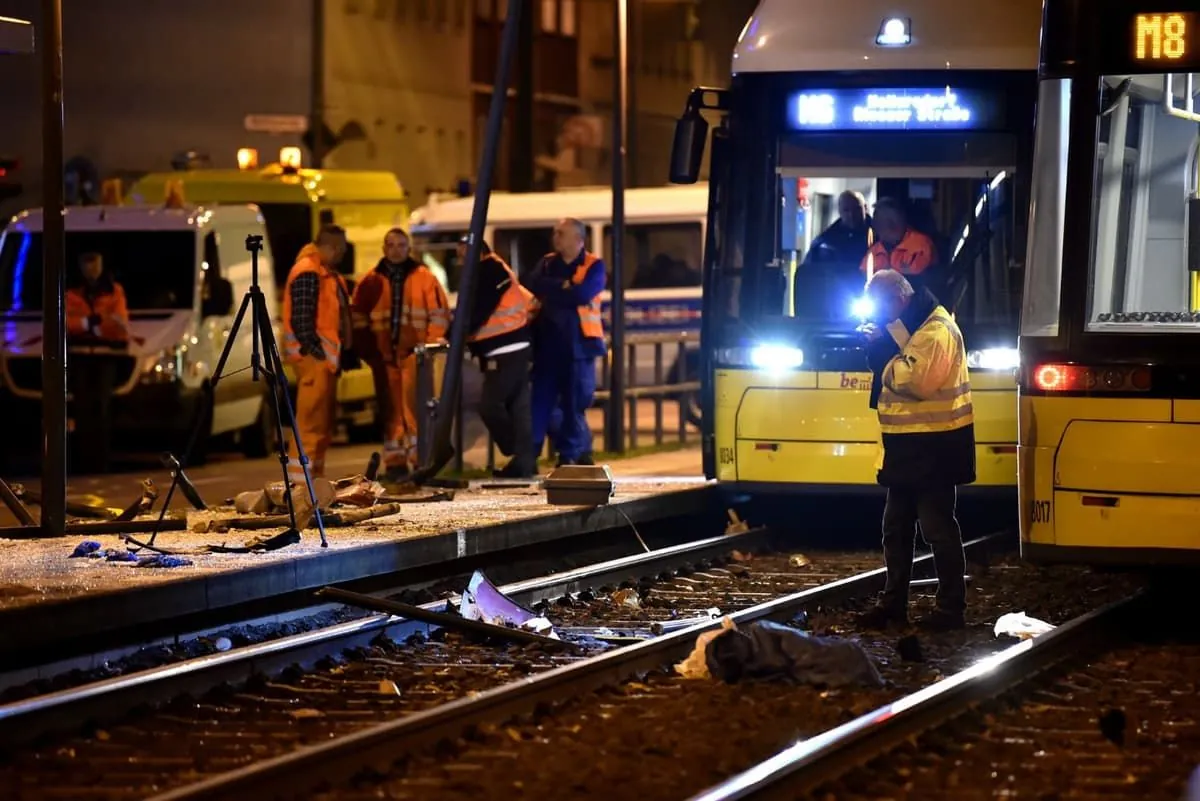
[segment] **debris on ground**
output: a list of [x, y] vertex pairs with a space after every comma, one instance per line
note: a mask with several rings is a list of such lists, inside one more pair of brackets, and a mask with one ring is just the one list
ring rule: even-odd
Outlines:
[[729, 521], [724, 532], [727, 535], [741, 534], [749, 531], [749, 526], [748, 522], [742, 520], [735, 510], [731, 509], [727, 509], [727, 517]]
[[459, 613], [464, 619], [479, 621], [493, 625], [519, 628], [552, 638], [558, 638], [550, 621], [546, 618], [512, 600], [498, 589], [482, 572], [477, 570], [472, 576], [460, 599]]
[[1033, 638], [1053, 630], [1054, 626], [1039, 619], [1028, 616], [1023, 612], [1007, 613], [998, 618], [994, 628], [994, 635], [998, 637], [1005, 635], [1023, 640]]
[[[719, 629], [707, 641], [702, 634], [688, 659], [676, 666], [676, 671], [688, 678], [712, 678], [733, 684], [745, 679], [785, 679], [797, 683], [834, 687], [851, 685], [882, 686], [883, 681], [870, 657], [856, 641], [835, 637], [818, 637], [798, 629], [768, 621], [756, 621], [740, 630], [726, 617]], [[698, 669], [702, 659], [704, 670]]]
[[624, 588], [617, 590], [611, 594], [610, 600], [617, 605], [632, 609], [640, 609], [642, 605], [638, 590], [631, 588]]
[[795, 554], [789, 557], [789, 566], [795, 568], [801, 568], [806, 567], [812, 564], [811, 559], [802, 554]]

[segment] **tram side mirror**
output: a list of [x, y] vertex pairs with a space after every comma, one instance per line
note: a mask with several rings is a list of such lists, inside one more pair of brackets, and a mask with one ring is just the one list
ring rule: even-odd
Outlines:
[[1187, 208], [1187, 248], [1186, 259], [1187, 269], [1191, 272], [1200, 272], [1200, 198], [1189, 198]]
[[676, 123], [670, 165], [670, 182], [674, 184], [693, 184], [698, 181], [709, 127], [698, 109], [688, 108]]
[[214, 278], [205, 283], [205, 294], [202, 304], [202, 317], [221, 316], [226, 316], [232, 313], [234, 302], [233, 288], [231, 282], [223, 278]]

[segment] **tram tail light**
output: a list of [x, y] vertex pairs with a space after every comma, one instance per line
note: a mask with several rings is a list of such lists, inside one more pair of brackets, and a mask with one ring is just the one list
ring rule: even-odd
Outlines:
[[1151, 388], [1151, 371], [1145, 366], [1125, 366], [1091, 367], [1072, 364], [1048, 363], [1034, 366], [1030, 372], [1030, 384], [1041, 392], [1076, 392], [1097, 393], [1120, 392], [1145, 392]]

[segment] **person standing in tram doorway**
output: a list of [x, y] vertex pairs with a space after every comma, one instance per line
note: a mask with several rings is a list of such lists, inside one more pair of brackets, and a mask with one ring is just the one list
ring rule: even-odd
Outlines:
[[100, 253], [84, 253], [79, 260], [79, 281], [66, 291], [65, 304], [68, 344], [72, 347], [67, 370], [75, 423], [74, 464], [85, 472], [98, 473], [107, 472], [111, 445], [111, 398], [116, 388], [117, 374], [116, 354], [104, 352], [109, 349], [120, 351], [129, 347], [129, 316], [124, 288], [107, 273]]
[[882, 524], [886, 585], [878, 604], [858, 620], [865, 629], [906, 624], [917, 524], [932, 550], [937, 579], [936, 608], [921, 624], [934, 630], [963, 629], [966, 600], [965, 561], [961, 531], [955, 513], [957, 486], [973, 483], [976, 475], [972, 400], [965, 349], [961, 332], [948, 312], [926, 288], [916, 291], [904, 276], [890, 269], [875, 273], [867, 283], [867, 293], [883, 326], [868, 323], [859, 329], [868, 343], [868, 360], [873, 376], [870, 405], [877, 410], [882, 436], [882, 452], [876, 480], [888, 490]]
[[[532, 294], [522, 286], [511, 268], [491, 250], [486, 241], [481, 241], [475, 296], [467, 327], [467, 343], [473, 355], [479, 360], [483, 381], [480, 415], [499, 450], [511, 459], [505, 467], [494, 472], [497, 478], [532, 478], [536, 473], [536, 459], [532, 451], [530, 396], [530, 374], [531, 352], [529, 324], [533, 301]], [[458, 246], [459, 264], [467, 259], [468, 237], [464, 236]]]
[[562, 418], [554, 445], [559, 455], [558, 465], [591, 463], [592, 434], [585, 416], [595, 393], [596, 358], [604, 355], [606, 348], [601, 315], [600, 296], [607, 282], [606, 267], [602, 260], [586, 250], [587, 226], [577, 219], [564, 218], [553, 229], [554, 252], [548, 254], [521, 280], [537, 301], [538, 310], [532, 328], [534, 350], [532, 376], [532, 444], [535, 457], [541, 453], [556, 406], [561, 408]]
[[[344, 230], [334, 224], [321, 227], [315, 242], [302, 248], [286, 282], [282, 310], [284, 330], [284, 358], [293, 365], [297, 375], [296, 424], [304, 451], [309, 460], [311, 476], [324, 476], [326, 453], [332, 440], [336, 411], [336, 386], [343, 359], [350, 353], [351, 326], [347, 290], [344, 278], [335, 270], [347, 250]], [[303, 473], [293, 442], [288, 467], [289, 480], [303, 485]]]
[[355, 289], [352, 305], [356, 349], [372, 371], [380, 417], [384, 422], [384, 462], [387, 480], [398, 481], [406, 479], [416, 467], [418, 453], [417, 364], [416, 347], [443, 341], [449, 326], [450, 314], [448, 298], [439, 281], [427, 267], [412, 257], [410, 237], [403, 229], [394, 228], [386, 234], [383, 245], [383, 257], [373, 272], [364, 277]]

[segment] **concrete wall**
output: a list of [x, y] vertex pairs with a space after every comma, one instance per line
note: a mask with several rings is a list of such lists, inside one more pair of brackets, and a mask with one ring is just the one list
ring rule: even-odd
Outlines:
[[[209, 152], [214, 165], [235, 166], [238, 147], [256, 146], [266, 155], [284, 145], [300, 143], [298, 137], [247, 133], [242, 122], [247, 114], [309, 114], [310, 99], [310, 13], [308, 3], [291, 0], [207, 0], [203, 3], [159, 2], [152, 0], [63, 0], [66, 156], [83, 155], [93, 160], [103, 174], [168, 168], [173, 154], [190, 148]], [[0, 119], [0, 153], [15, 155], [24, 161], [25, 205], [36, 204], [40, 196], [40, 56], [0, 58]], [[3, 13], [36, 21], [40, 45], [40, 12], [38, 0], [8, 0]]]

